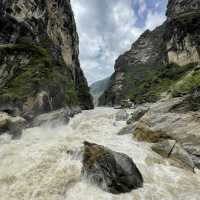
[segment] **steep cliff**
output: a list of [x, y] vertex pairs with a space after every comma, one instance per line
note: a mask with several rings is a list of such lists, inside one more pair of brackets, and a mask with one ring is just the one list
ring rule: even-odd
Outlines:
[[[196, 67], [200, 60], [200, 25], [199, 18], [200, 14], [199, 10], [200, 6], [200, 2], [197, 0], [190, 1], [186, 0], [171, 0], [168, 2], [167, 13], [167, 19], [164, 24], [152, 31], [147, 31], [142, 34], [138, 40], [134, 43], [129, 51], [122, 55], [116, 60], [115, 67], [115, 71], [112, 76], [112, 80], [108, 88], [100, 98], [100, 105], [112, 105], [119, 104], [122, 99], [129, 98], [136, 103], [151, 102], [157, 101], [165, 92], [171, 93], [175, 96], [185, 94], [192, 92], [200, 87], [200, 75], [199, 68]], [[187, 77], [189, 73], [191, 76], [190, 81]], [[182, 85], [180, 90], [180, 84]], [[188, 87], [188, 82], [190, 83]]]
[[84, 109], [89, 109], [93, 107], [86, 80], [80, 67], [79, 60], [79, 42], [72, 10], [70, 4], [70, 0], [32, 0], [28, 1], [24, 0], [2, 0], [0, 3], [0, 23], [1, 27], [0, 32], [0, 110], [7, 111], [14, 113], [22, 113], [24, 114], [31, 113], [35, 115], [57, 109], [66, 106], [80, 106]]

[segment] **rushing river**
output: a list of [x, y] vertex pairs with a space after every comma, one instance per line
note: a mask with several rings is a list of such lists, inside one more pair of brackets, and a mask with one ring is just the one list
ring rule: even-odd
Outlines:
[[[194, 174], [192, 172], [172, 166], [165, 160], [155, 153], [151, 151], [149, 144], [143, 143], [139, 143], [133, 140], [131, 135], [126, 135], [120, 136], [116, 134], [125, 124], [125, 122], [116, 122], [115, 117], [117, 110], [110, 108], [98, 108], [91, 111], [86, 111], [74, 117], [67, 126], [52, 127], [48, 126], [30, 129], [25, 130], [20, 140], [10, 140], [9, 135], [4, 135], [0, 136], [0, 200], [200, 200], [200, 173]], [[81, 161], [78, 155], [71, 157], [66, 153], [70, 150], [79, 150], [84, 140], [104, 145], [116, 151], [122, 152], [130, 156], [137, 165], [144, 177], [144, 187], [126, 194], [114, 195], [103, 191], [80, 178], [81, 168]]]

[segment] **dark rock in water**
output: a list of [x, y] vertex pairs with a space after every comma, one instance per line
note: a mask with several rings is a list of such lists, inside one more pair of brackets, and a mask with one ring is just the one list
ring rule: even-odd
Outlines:
[[134, 163], [131, 158], [124, 154], [113, 151], [103, 146], [94, 143], [84, 142], [84, 148], [83, 161], [82, 174], [93, 183], [97, 185], [104, 190], [114, 194], [125, 193], [143, 186], [143, 178], [140, 172], [137, 167]]

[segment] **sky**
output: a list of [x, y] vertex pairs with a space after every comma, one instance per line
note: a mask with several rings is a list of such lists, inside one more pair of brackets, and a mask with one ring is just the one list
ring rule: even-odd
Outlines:
[[80, 63], [89, 84], [107, 77], [113, 73], [115, 60], [126, 51], [129, 50], [133, 42], [147, 29], [151, 30], [160, 25], [165, 21], [165, 15], [167, 0], [71, 0], [72, 6], [74, 13], [79, 36], [80, 54]]

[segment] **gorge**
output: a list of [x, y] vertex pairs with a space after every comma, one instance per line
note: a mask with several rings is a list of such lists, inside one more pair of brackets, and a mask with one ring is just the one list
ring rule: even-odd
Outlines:
[[[116, 61], [114, 74], [109, 78], [94, 84], [90, 90], [94, 97], [94, 104], [102, 107], [94, 107], [88, 85], [79, 61], [79, 40], [70, 0], [0, 0], [0, 7], [0, 162], [0, 200], [129, 200], [200, 200], [200, 68], [199, 64], [200, 46], [199, 0], [168, 0], [167, 18], [166, 22], [152, 31], [146, 30], [126, 53], [120, 56]], [[134, 105], [127, 108], [113, 107], [128, 99]]]

